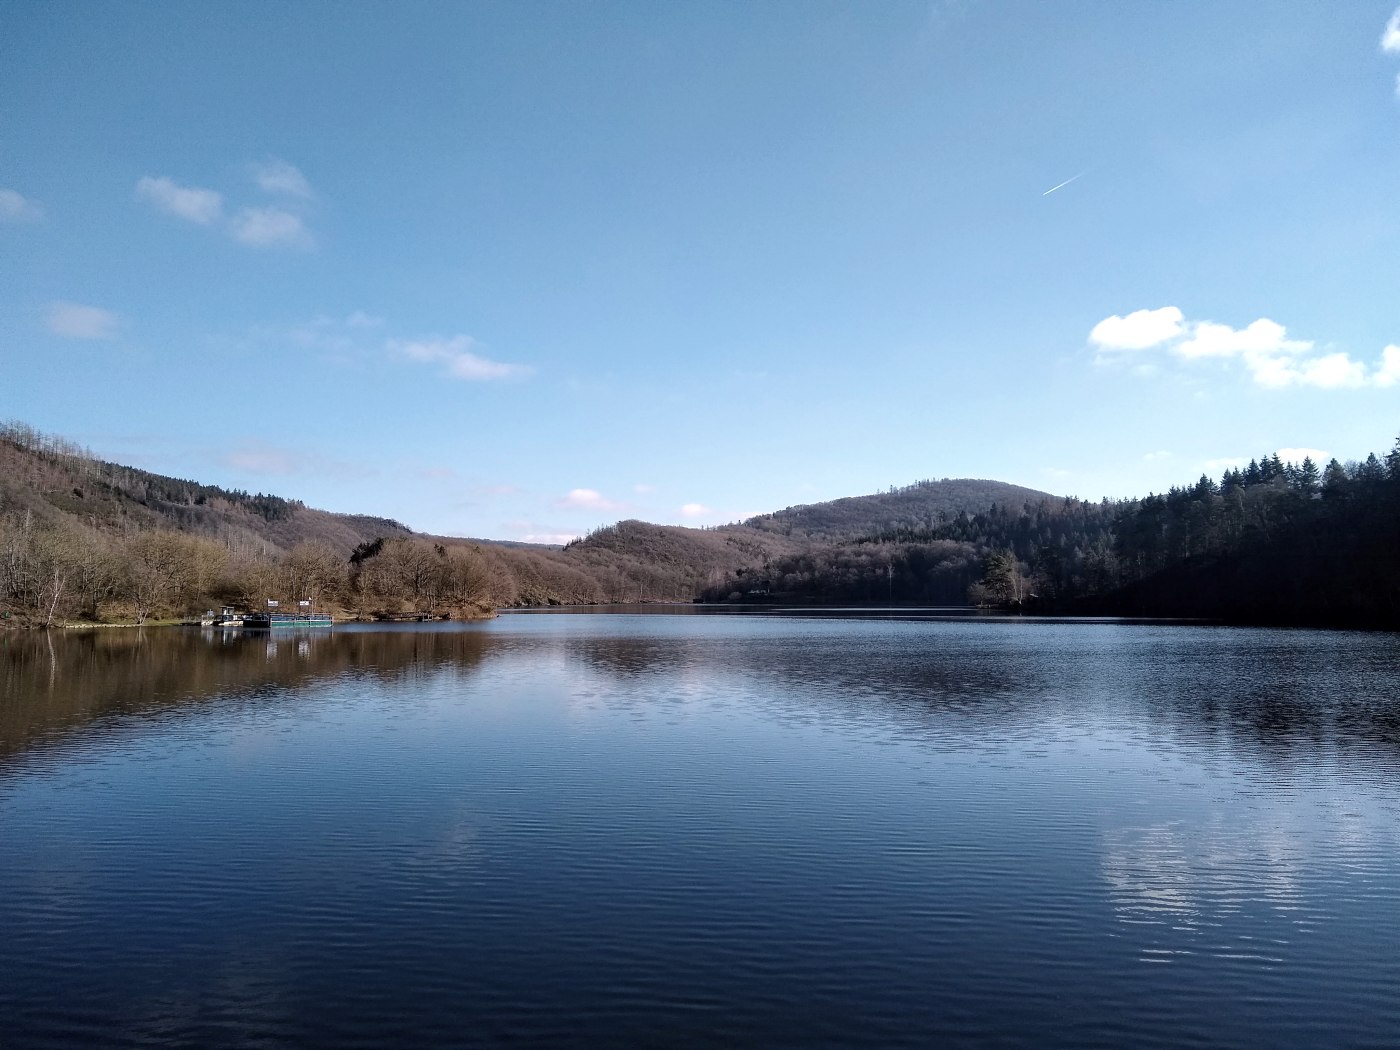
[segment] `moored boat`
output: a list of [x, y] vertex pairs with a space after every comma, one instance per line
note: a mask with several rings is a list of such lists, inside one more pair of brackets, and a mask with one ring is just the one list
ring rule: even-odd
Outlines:
[[298, 613], [269, 612], [250, 614], [243, 617], [241, 625], [245, 630], [281, 630], [314, 627], [329, 627], [333, 625], [333, 619], [328, 615], [313, 613]]

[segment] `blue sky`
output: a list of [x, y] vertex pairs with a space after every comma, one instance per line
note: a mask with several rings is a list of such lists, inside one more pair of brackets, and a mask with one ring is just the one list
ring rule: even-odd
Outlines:
[[625, 516], [698, 525], [938, 476], [991, 477], [1082, 497], [1142, 495], [1275, 449], [1315, 449], [1344, 460], [1389, 448], [1400, 431], [1400, 13], [1388, 2], [819, 3], [73, 4], [11, 0], [0, 14], [0, 413], [83, 442], [105, 457], [222, 485], [287, 494], [328, 509], [391, 515], [422, 531], [552, 541]]

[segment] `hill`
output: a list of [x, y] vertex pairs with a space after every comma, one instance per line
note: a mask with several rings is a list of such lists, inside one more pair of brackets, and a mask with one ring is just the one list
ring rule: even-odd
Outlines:
[[1400, 626], [1400, 442], [1383, 460], [1372, 454], [1364, 463], [1289, 464], [1272, 455], [1226, 475], [1136, 500], [1084, 503], [990, 480], [949, 479], [775, 512], [735, 525], [703, 530], [624, 520], [559, 548], [426, 536], [388, 518], [328, 513], [280, 496], [223, 489], [106, 462], [63, 440], [14, 424], [0, 426], [0, 622], [47, 624], [73, 619], [123, 621], [186, 615], [214, 605], [309, 600], [324, 610], [364, 617], [478, 615], [503, 606], [689, 600], [837, 603], [978, 604], [1050, 612], [1195, 616], [1239, 620]]
[[0, 424], [0, 619], [48, 622], [70, 618], [120, 620], [180, 615], [223, 604], [259, 606], [267, 599], [298, 600], [307, 597], [336, 611], [367, 616], [477, 613], [487, 608], [516, 605], [577, 604], [643, 600], [688, 601], [709, 583], [746, 571], [793, 547], [782, 537], [740, 527], [724, 532], [621, 522], [564, 548], [422, 535], [387, 517], [328, 513], [281, 496], [230, 490], [107, 462], [64, 438], [45, 435], [21, 423]]
[[365, 515], [338, 514], [309, 508], [298, 501], [261, 493], [254, 494], [161, 475], [97, 459], [91, 452], [65, 439], [48, 436], [20, 423], [0, 424], [0, 514], [49, 527], [76, 526], [116, 533], [165, 529], [216, 540], [233, 552], [286, 553], [303, 543], [323, 544], [347, 554], [357, 544], [383, 536], [412, 534], [406, 526], [390, 519]]
[[[420, 535], [390, 518], [328, 513], [278, 495], [230, 490], [104, 461], [73, 443], [13, 422], [0, 427], [0, 604], [27, 617], [136, 618], [185, 613], [216, 604], [261, 604], [265, 598], [310, 596], [339, 610], [368, 616], [467, 611], [489, 606], [690, 600], [697, 596], [770, 595], [776, 579], [790, 581], [806, 567], [841, 564], [846, 577], [864, 582], [832, 591], [798, 587], [791, 592], [807, 599], [872, 596], [877, 569], [866, 551], [833, 553], [826, 548], [884, 530], [932, 527], [994, 506], [1044, 495], [999, 482], [945, 479], [882, 493], [793, 508], [721, 528], [697, 529], [627, 520], [560, 548]], [[944, 564], [939, 587], [909, 593], [957, 601], [978, 571], [979, 551], [971, 544], [956, 547], [956, 572]]]
[[596, 531], [566, 547], [564, 553], [575, 564], [604, 580], [617, 580], [614, 590], [625, 601], [648, 596], [687, 602], [705, 590], [722, 586], [727, 581], [762, 568], [775, 558], [795, 553], [802, 545], [784, 536], [740, 525], [704, 530], [627, 520]]
[[988, 511], [994, 506], [1016, 508], [1058, 498], [1044, 492], [993, 480], [944, 478], [940, 480], [924, 480], [885, 492], [793, 507], [749, 519], [743, 523], [746, 528], [783, 535], [825, 539], [851, 539], [884, 530], [930, 528], [961, 514], [972, 515]]

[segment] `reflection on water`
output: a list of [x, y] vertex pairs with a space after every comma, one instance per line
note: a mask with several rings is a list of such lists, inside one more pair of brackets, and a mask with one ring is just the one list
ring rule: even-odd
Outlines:
[[0, 759], [79, 728], [123, 725], [113, 717], [172, 712], [203, 701], [256, 702], [344, 674], [392, 678], [407, 672], [443, 665], [467, 672], [481, 660], [487, 643], [483, 635], [469, 631], [368, 632], [343, 629], [307, 631], [280, 637], [233, 631], [153, 628], [68, 632], [2, 632], [0, 640]]
[[1103, 1046], [1385, 1045], [1400, 1026], [1400, 841], [1400, 646], [1392, 635], [1043, 621], [699, 615], [509, 616], [490, 624], [339, 628], [278, 637], [168, 630], [0, 634], [0, 1005], [9, 1045], [841, 1044]]

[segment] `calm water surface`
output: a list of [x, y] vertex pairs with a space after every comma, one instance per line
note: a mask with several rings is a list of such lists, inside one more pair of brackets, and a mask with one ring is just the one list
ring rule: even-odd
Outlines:
[[1397, 1046], [1400, 1031], [1400, 642], [1394, 635], [1129, 624], [748, 616], [509, 615], [489, 624], [340, 629], [274, 639], [160, 630], [0, 637], [0, 1045], [33, 1046], [933, 1045], [994, 1047]]

